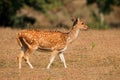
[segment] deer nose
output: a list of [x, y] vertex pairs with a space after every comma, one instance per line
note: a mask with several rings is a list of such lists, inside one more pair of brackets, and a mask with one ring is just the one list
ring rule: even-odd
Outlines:
[[83, 29], [88, 30], [90, 28], [87, 26]]
[[87, 28], [88, 29], [89, 29], [88, 25]]
[[88, 29], [90, 27], [87, 26], [84, 28]]

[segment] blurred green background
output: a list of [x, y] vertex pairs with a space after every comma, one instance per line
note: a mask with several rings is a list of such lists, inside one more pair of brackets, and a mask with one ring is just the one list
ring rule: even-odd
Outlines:
[[57, 27], [58, 28], [64, 28], [68, 29], [71, 28], [72, 22], [71, 23], [71, 18], [79, 17], [89, 26], [94, 29], [102, 29], [115, 28], [119, 28], [120, 26], [120, 0], [0, 0], [0, 27], [4, 27], [19, 28], [48, 28], [49, 26], [53, 28]]

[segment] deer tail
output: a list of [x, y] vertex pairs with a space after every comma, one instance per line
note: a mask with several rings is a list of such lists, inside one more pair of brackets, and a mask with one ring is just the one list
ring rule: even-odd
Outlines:
[[17, 39], [18, 44], [20, 47], [24, 46], [30, 48], [31, 48], [30, 44], [21, 36], [21, 33], [18, 33], [18, 35], [16, 39]]

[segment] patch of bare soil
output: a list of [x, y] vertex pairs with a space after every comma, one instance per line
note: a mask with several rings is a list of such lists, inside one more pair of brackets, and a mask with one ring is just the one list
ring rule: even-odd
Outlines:
[[30, 69], [28, 65], [23, 61], [22, 64], [22, 69], [20, 70], [19, 71], [16, 57], [20, 50], [20, 48], [17, 43], [16, 40], [16, 33], [20, 31], [7, 28], [6, 29], [2, 28], [0, 28], [0, 80], [120, 80], [120, 31], [119, 29], [105, 30], [99, 30], [101, 31], [95, 30], [81, 31], [77, 40], [74, 42], [68, 45], [68, 48], [65, 53], [64, 53], [68, 68], [66, 70], [63, 65], [60, 61], [58, 57], [55, 60], [53, 65], [52, 65], [50, 70], [47, 70], [46, 67], [49, 61], [50, 53], [44, 52], [40, 52], [36, 51], [30, 56], [30, 60], [34, 67], [34, 69]]

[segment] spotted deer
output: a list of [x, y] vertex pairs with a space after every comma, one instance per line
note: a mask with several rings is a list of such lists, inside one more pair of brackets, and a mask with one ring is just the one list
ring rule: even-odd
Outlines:
[[60, 58], [63, 63], [65, 68], [67, 68], [67, 67], [63, 53], [64, 53], [67, 48], [68, 44], [75, 40], [78, 36], [79, 30], [86, 30], [88, 27], [83, 21], [78, 18], [77, 18], [73, 20], [73, 24], [72, 29], [68, 32], [64, 33], [59, 31], [54, 31], [38, 30], [22, 30], [22, 31], [18, 33], [17, 37], [17, 41], [20, 47], [21, 47], [21, 51], [19, 55], [17, 57], [19, 65], [19, 69], [21, 69], [21, 65], [22, 59], [23, 58], [30, 67], [31, 68], [33, 68], [32, 64], [30, 63], [29, 58], [30, 53], [34, 52], [33, 51], [38, 49], [49, 50], [51, 51], [51, 55], [49, 65], [48, 63], [47, 69], [49, 69], [54, 60], [57, 55], [59, 55]]

